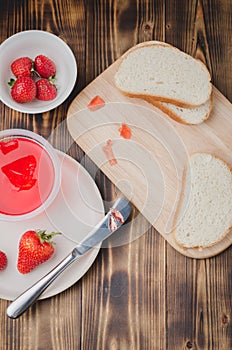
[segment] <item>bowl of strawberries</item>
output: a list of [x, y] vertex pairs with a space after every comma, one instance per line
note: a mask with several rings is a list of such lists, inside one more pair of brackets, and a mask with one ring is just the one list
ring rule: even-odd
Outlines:
[[76, 82], [77, 72], [77, 64], [73, 53], [68, 45], [61, 39], [57, 36], [48, 32], [39, 30], [29, 30], [17, 33], [5, 40], [0, 46], [0, 100], [9, 107], [15, 110], [25, 113], [33, 114], [46, 112], [62, 104], [70, 94], [73, 89]]

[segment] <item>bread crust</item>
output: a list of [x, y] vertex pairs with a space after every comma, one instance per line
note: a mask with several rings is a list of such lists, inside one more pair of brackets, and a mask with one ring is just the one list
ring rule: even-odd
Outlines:
[[118, 87], [116, 83], [115, 84], [118, 90], [123, 94], [128, 97], [133, 98], [138, 98], [143, 99], [150, 98], [154, 101], [164, 102], [171, 103], [177, 106], [187, 108], [192, 108], [197, 107], [206, 102], [210, 97], [212, 93], [212, 89], [211, 78], [210, 74], [207, 68], [204, 63], [200, 60], [195, 58], [190, 55], [171, 45], [164, 42], [156, 41], [150, 41], [142, 43], [141, 43], [133, 47], [123, 54], [122, 58], [122, 62], [119, 67], [117, 71], [119, 70], [121, 65], [127, 56], [132, 52], [144, 47], [158, 46], [169, 47], [179, 52], [183, 53], [193, 59], [199, 62], [202, 66], [206, 72], [208, 76], [210, 84], [210, 90], [208, 96], [205, 101], [202, 102], [198, 104], [192, 104], [185, 101], [181, 100], [174, 99], [163, 96], [154, 95], [142, 94], [130, 93], [126, 92]]
[[[224, 234], [219, 239], [215, 241], [210, 244], [204, 245], [192, 245], [192, 246], [181, 244], [176, 237], [176, 232], [177, 222], [181, 208], [182, 203], [184, 199], [184, 192], [186, 185], [186, 178], [188, 165], [188, 161], [187, 161], [184, 167], [183, 172], [183, 177], [181, 191], [175, 215], [174, 214], [173, 227], [172, 234], [174, 241], [180, 248], [185, 249], [190, 249], [194, 248], [201, 249], [208, 248], [222, 241], [228, 234], [232, 229], [232, 225], [228, 228]], [[232, 176], [232, 168], [222, 159], [221, 158], [210, 153], [204, 152], [194, 152], [189, 155], [189, 159], [190, 158], [194, 155], [198, 154], [202, 154], [209, 155], [219, 160], [226, 166], [228, 170], [231, 174]]]
[[146, 101], [150, 103], [161, 110], [171, 118], [177, 122], [187, 125], [198, 125], [202, 123], [208, 119], [210, 115], [212, 109], [213, 103], [213, 98], [211, 93], [210, 100], [210, 108], [208, 112], [203, 119], [199, 122], [195, 123], [191, 123], [187, 122], [177, 114], [159, 101], [153, 101], [152, 99], [148, 98], [146, 98]]

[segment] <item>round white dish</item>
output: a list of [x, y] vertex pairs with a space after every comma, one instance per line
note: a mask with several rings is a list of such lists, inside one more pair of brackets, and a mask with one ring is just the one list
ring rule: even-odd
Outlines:
[[[104, 217], [104, 205], [99, 191], [95, 183], [87, 171], [75, 160], [62, 152], [57, 151], [61, 161], [62, 166], [61, 171], [61, 185], [60, 190], [56, 198], [47, 211], [33, 218], [18, 222], [14, 222], [0, 221], [0, 249], [6, 253], [8, 257], [8, 264], [6, 269], [0, 272], [0, 298], [9, 300], [13, 300], [46, 274], [71, 252], [72, 248]], [[46, 262], [37, 267], [36, 269], [25, 275], [18, 272], [17, 265], [18, 244], [21, 236], [25, 231], [32, 229], [47, 229], [48, 232], [53, 231], [59, 231], [63, 234], [54, 237], [55, 244], [55, 254]], [[71, 286], [83, 276], [92, 264], [98, 253], [101, 245], [93, 248], [81, 258], [75, 262], [60, 276], [51, 285], [41, 296], [40, 299], [51, 297], [63, 291]]]
[[[0, 83], [0, 98], [8, 107], [21, 112], [32, 114], [46, 112], [60, 105], [70, 94], [75, 84], [77, 76], [77, 64], [73, 53], [69, 46], [64, 41], [54, 34], [45, 31], [37, 30], [29, 30], [16, 33], [4, 41], [0, 46], [0, 74], [1, 78]], [[27, 56], [34, 60], [35, 57], [40, 54], [47, 56], [54, 61], [57, 70], [56, 77], [57, 96], [54, 100], [48, 101], [41, 101], [36, 99], [29, 103], [19, 104], [12, 99], [8, 83], [11, 78], [15, 78], [10, 67], [12, 62], [17, 58]]]

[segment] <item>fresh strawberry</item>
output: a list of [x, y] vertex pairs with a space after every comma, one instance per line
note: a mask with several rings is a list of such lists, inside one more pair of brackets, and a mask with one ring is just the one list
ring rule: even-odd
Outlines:
[[41, 79], [36, 82], [37, 93], [36, 96], [39, 100], [49, 101], [47, 100], [52, 100], [56, 97], [57, 93], [56, 86], [53, 84], [52, 79]]
[[19, 103], [25, 103], [30, 102], [35, 98], [36, 94], [36, 85], [34, 81], [31, 77], [25, 76], [20, 76], [15, 82], [12, 78], [11, 80], [8, 84], [12, 87], [11, 91], [11, 95], [14, 100]]
[[6, 268], [7, 264], [7, 257], [5, 253], [1, 251], [0, 252], [0, 271], [4, 270]]
[[36, 160], [34, 156], [33, 155], [29, 155], [24, 157], [23, 157], [5, 165], [1, 168], [2, 172], [6, 175], [8, 179], [19, 191], [24, 190], [29, 190], [35, 185], [36, 181], [33, 177], [36, 166]]
[[17, 264], [17, 268], [20, 273], [24, 274], [28, 273], [34, 269], [39, 265], [50, 259], [54, 252], [54, 245], [51, 240], [53, 236], [61, 233], [57, 232], [53, 232], [47, 235], [45, 230], [38, 231], [34, 230], [29, 230], [24, 233], [21, 238], [19, 244], [19, 248]]
[[96, 96], [89, 102], [88, 107], [91, 111], [96, 111], [96, 110], [101, 108], [104, 107], [105, 103], [105, 102], [101, 97], [97, 95], [98, 96]]
[[21, 57], [17, 59], [11, 64], [11, 69], [13, 73], [16, 77], [23, 76], [29, 76], [31, 75], [32, 67], [32, 60], [28, 57]]
[[37, 73], [43, 78], [47, 78], [55, 76], [56, 72], [56, 67], [54, 62], [49, 58], [43, 55], [37, 55], [34, 61], [34, 68]]
[[9, 141], [1, 141], [0, 144], [0, 149], [4, 155], [5, 155], [18, 148], [18, 141], [17, 139], [13, 139]]

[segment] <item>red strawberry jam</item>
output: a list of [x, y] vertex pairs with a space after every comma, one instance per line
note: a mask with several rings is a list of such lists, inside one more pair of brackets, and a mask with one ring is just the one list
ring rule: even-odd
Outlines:
[[52, 190], [54, 181], [54, 169], [50, 157], [45, 149], [35, 141], [21, 137], [17, 137], [8, 141], [4, 141], [0, 142], [0, 213], [7, 215], [20, 215], [29, 213], [39, 207], [48, 197]]

